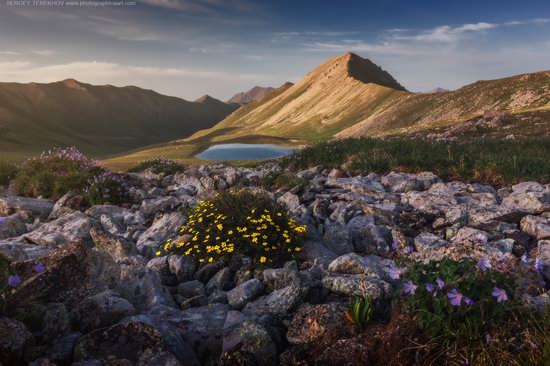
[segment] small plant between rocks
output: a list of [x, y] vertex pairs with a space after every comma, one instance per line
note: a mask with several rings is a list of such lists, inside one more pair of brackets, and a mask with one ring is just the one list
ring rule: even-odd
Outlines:
[[371, 299], [368, 295], [362, 298], [358, 297], [353, 300], [351, 300], [347, 310], [345, 310], [345, 314], [348, 320], [354, 324], [358, 330], [362, 329], [367, 325], [370, 320], [372, 316], [373, 308]]
[[112, 173], [107, 171], [105, 171], [90, 179], [85, 185], [84, 190], [84, 196], [87, 202], [92, 205], [96, 205], [108, 203], [110, 204], [119, 205], [130, 201], [130, 197], [125, 183], [121, 175]]
[[211, 199], [202, 201], [191, 211], [187, 225], [183, 226], [180, 232], [183, 236], [178, 240], [166, 244], [162, 250], [156, 253], [158, 256], [170, 253], [182, 254], [195, 257], [201, 263], [209, 263], [230, 257], [236, 253], [248, 256], [260, 265], [275, 264], [280, 264], [293, 259], [302, 249], [302, 244], [305, 238], [306, 227], [297, 223], [294, 219], [289, 216], [285, 207], [277, 203], [267, 196], [262, 194], [255, 194], [245, 190], [235, 190], [219, 193]]

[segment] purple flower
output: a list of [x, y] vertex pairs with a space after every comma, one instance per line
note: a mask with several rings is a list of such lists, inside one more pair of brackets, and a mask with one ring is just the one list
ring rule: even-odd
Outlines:
[[436, 282], [438, 289], [443, 289], [445, 287], [445, 283], [441, 278], [437, 278], [436, 281]]
[[496, 298], [497, 302], [501, 302], [509, 300], [506, 292], [504, 289], [502, 289], [495, 287], [492, 292], [492, 296]]
[[528, 263], [528, 258], [526, 254], [523, 254], [521, 257], [521, 261], [525, 263]]
[[413, 250], [412, 246], [409, 246], [405, 247], [406, 254], [407, 253], [413, 253], [414, 250]]
[[454, 306], [460, 306], [461, 304], [461, 302], [464, 296], [456, 289], [451, 290], [453, 291], [447, 293], [447, 296], [450, 300], [450, 304]]
[[492, 267], [490, 262], [489, 259], [482, 257], [480, 257], [478, 262], [476, 266], [479, 270], [484, 271], [491, 268]]
[[4, 217], [0, 217], [0, 226], [4, 224], [5, 224], [6, 220], [6, 218]]
[[434, 285], [430, 283], [427, 283], [425, 286], [427, 291], [431, 293], [434, 291]]
[[392, 245], [392, 248], [394, 251], [398, 249], [398, 244], [396, 240], [394, 239], [392, 242], [391, 247]]
[[406, 282], [403, 287], [405, 293], [407, 294], [414, 295], [417, 288], [417, 285], [416, 285], [410, 280]]
[[400, 279], [400, 277], [401, 273], [399, 269], [393, 266], [391, 268], [390, 266], [389, 273], [388, 271], [390, 277], [395, 280]]
[[468, 305], [470, 306], [473, 305], [474, 301], [471, 298], [464, 296], [464, 302]]
[[18, 286], [21, 282], [21, 278], [17, 275], [11, 275], [10, 277], [9, 275], [8, 282], [9, 286], [14, 287], [14, 288]]
[[541, 260], [540, 259], [536, 259], [535, 264], [535, 269], [540, 272], [543, 270], [543, 264]]
[[39, 262], [33, 267], [35, 268], [33, 268], [36, 273], [41, 273], [45, 271], [45, 265], [43, 263]]

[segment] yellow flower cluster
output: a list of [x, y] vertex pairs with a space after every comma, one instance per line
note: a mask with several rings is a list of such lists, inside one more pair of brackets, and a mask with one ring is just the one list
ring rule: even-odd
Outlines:
[[157, 252], [157, 256], [167, 252], [174, 252], [195, 257], [201, 263], [212, 262], [236, 252], [252, 257], [260, 264], [290, 259], [297, 253], [302, 250], [301, 243], [306, 231], [306, 227], [298, 223], [285, 212], [274, 211], [267, 208], [260, 209], [254, 208], [249, 210], [229, 209], [221, 210], [215, 198], [209, 201], [200, 201], [189, 216], [187, 224], [181, 228], [182, 239], [174, 242], [168, 241], [162, 251]]

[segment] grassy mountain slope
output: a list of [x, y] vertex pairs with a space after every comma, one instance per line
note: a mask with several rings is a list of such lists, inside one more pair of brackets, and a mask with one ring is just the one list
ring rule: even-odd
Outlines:
[[[416, 133], [423, 130], [452, 126], [462, 122], [482, 115], [487, 111], [504, 111], [512, 115], [533, 112], [547, 119], [546, 110], [550, 108], [550, 71], [520, 75], [496, 80], [480, 81], [463, 87], [458, 90], [426, 94], [412, 94], [385, 108], [379, 110], [362, 121], [336, 135], [338, 137], [405, 135]], [[523, 123], [522, 128], [528, 130], [530, 125]], [[535, 115], [531, 120], [537, 120]]]
[[108, 85], [96, 86], [69, 79], [60, 82], [41, 84], [0, 83], [0, 157], [16, 158], [25, 157], [55, 146], [63, 146], [76, 145], [86, 153], [96, 156], [104, 156], [131, 150], [148, 145], [169, 141], [179, 137], [187, 136], [198, 130], [211, 127], [237, 108], [209, 97], [193, 102], [186, 101], [179, 98], [161, 95], [151, 90], [147, 90], [132, 86], [116, 87]]
[[191, 158], [198, 152], [214, 144], [224, 142], [259, 142], [296, 145], [317, 141], [331, 137], [336, 133], [363, 120], [385, 106], [393, 103], [409, 93], [386, 72], [370, 61], [351, 53], [347, 53], [328, 60], [309, 73], [300, 81], [294, 85], [287, 83], [261, 99], [244, 105], [212, 128], [200, 131], [187, 138], [141, 151], [115, 160], [122, 161], [138, 160], [146, 156], [157, 155], [178, 158]]

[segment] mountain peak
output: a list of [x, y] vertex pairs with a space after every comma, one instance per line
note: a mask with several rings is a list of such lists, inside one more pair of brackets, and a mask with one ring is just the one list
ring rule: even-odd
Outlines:
[[245, 104], [254, 101], [258, 101], [264, 98], [268, 94], [276, 89], [271, 87], [266, 87], [254, 86], [253, 88], [245, 92], [238, 93], [228, 100], [227, 103], [232, 103]]
[[369, 59], [363, 58], [351, 52], [347, 52], [340, 57], [347, 61], [348, 75], [364, 83], [372, 83], [402, 91], [406, 91], [406, 89], [386, 71]]
[[199, 103], [207, 103], [218, 102], [220, 101], [212, 97], [207, 94], [206, 94], [201, 97], [195, 100], [194, 102]]

